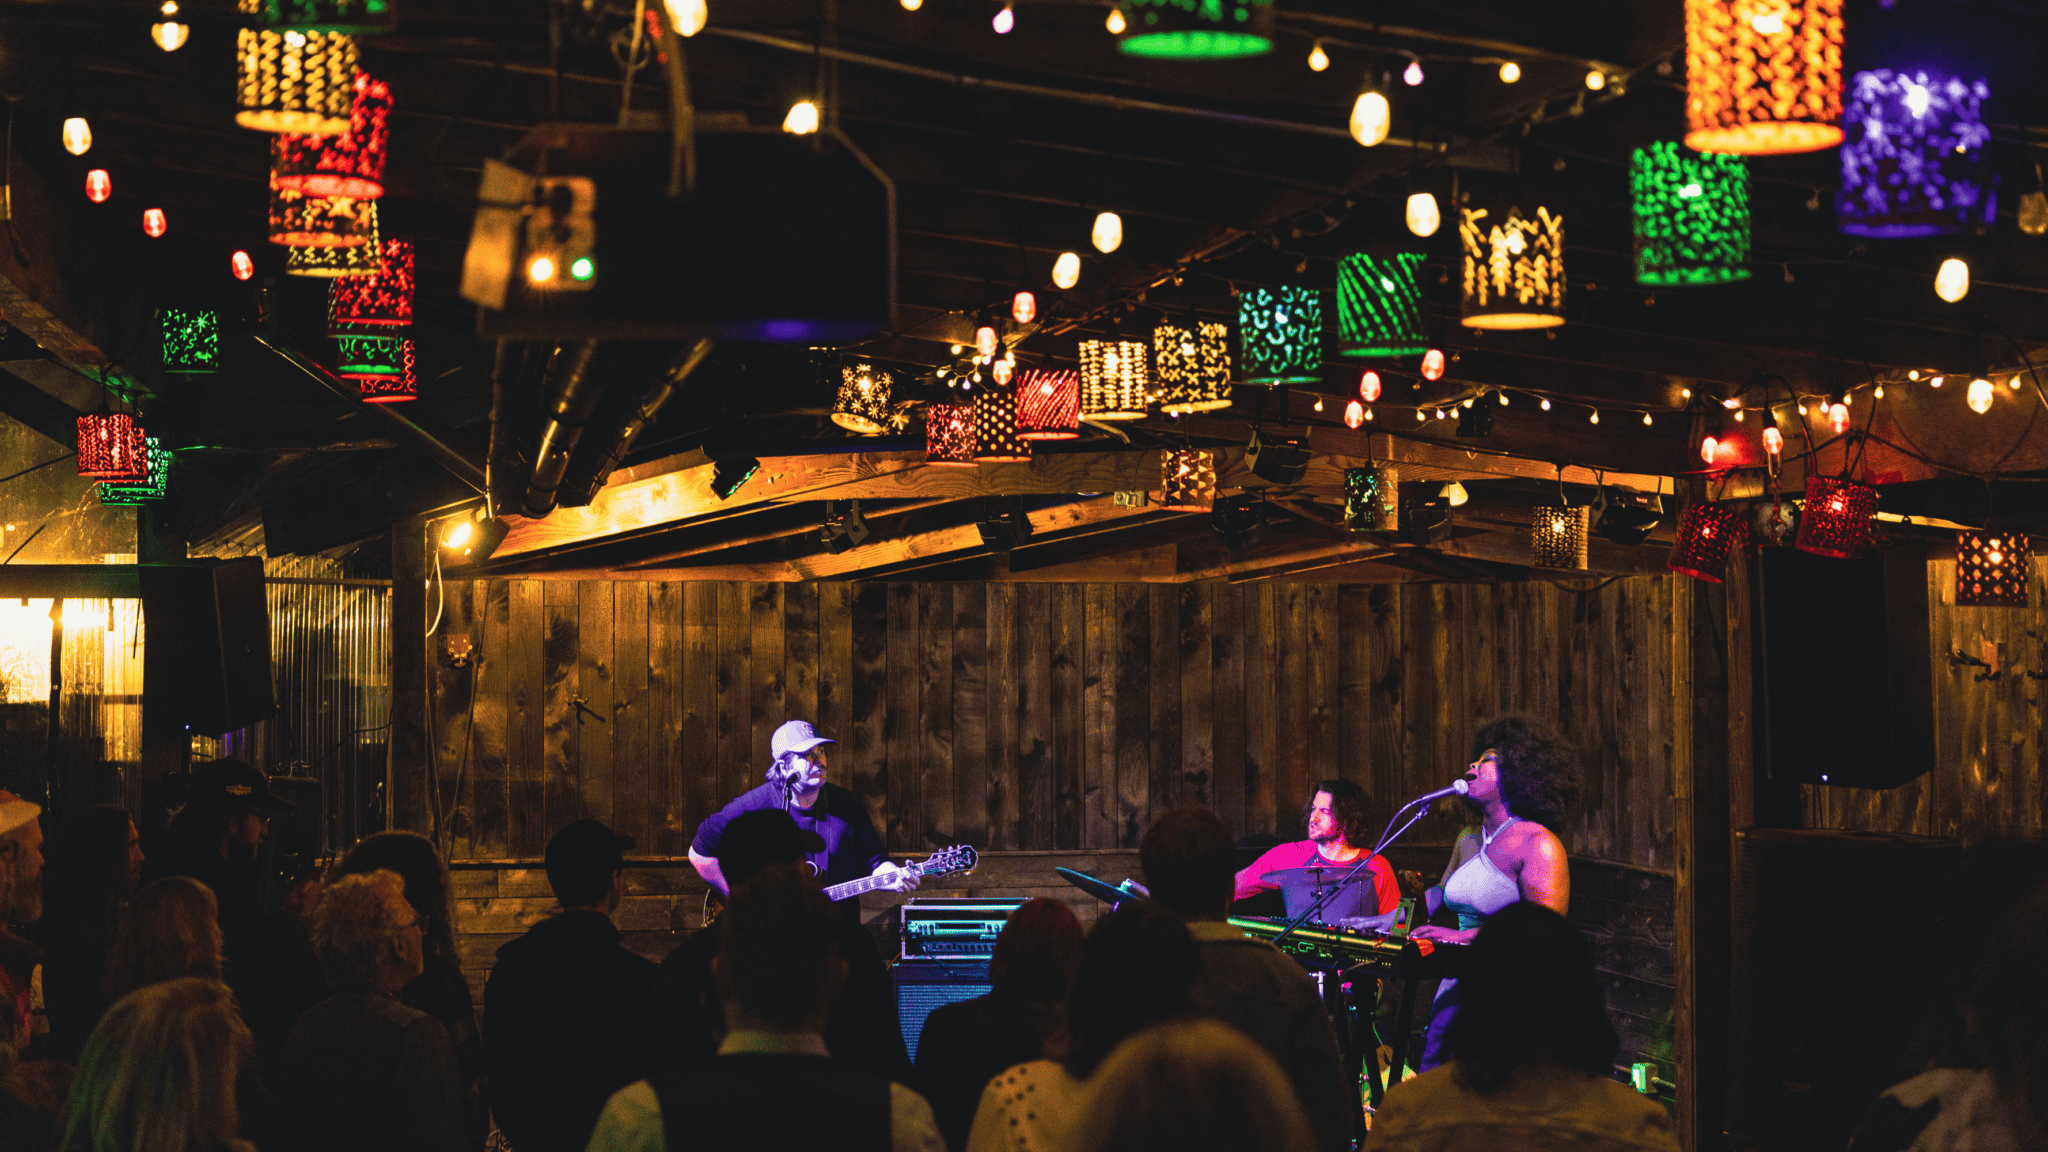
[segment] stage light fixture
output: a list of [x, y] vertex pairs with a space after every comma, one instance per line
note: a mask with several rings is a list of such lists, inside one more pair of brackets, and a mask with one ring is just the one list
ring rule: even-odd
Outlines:
[[1664, 516], [1662, 497], [1655, 493], [1640, 493], [1618, 488], [1603, 489], [1593, 532], [1605, 539], [1627, 546], [1641, 545]]
[[1406, 541], [1417, 546], [1425, 547], [1440, 543], [1449, 538], [1453, 525], [1451, 500], [1440, 492], [1427, 496], [1419, 489], [1402, 492], [1398, 514], [1400, 535]]
[[475, 514], [452, 521], [444, 530], [438, 542], [443, 566], [480, 562], [488, 558], [509, 534], [509, 525], [502, 519], [485, 516], [480, 508]]
[[984, 546], [995, 552], [1007, 553], [1029, 540], [1033, 534], [1033, 529], [1021, 498], [1013, 498], [1006, 507], [998, 507], [994, 497], [984, 501], [983, 518], [977, 526]]
[[1277, 485], [1293, 485], [1301, 483], [1308, 467], [1311, 453], [1307, 438], [1264, 439], [1255, 431], [1248, 445], [1245, 458], [1254, 476]]
[[845, 502], [843, 508], [838, 501], [826, 501], [825, 517], [820, 530], [820, 539], [834, 555], [843, 553], [864, 543], [871, 534], [871, 529], [862, 516], [858, 500]]
[[760, 461], [756, 458], [747, 457], [716, 461], [710, 486], [713, 493], [721, 500], [729, 499], [760, 467]]
[[1265, 502], [1257, 496], [1248, 493], [1217, 500], [1211, 512], [1211, 527], [1219, 542], [1228, 550], [1241, 551], [1260, 542], [1265, 530]]

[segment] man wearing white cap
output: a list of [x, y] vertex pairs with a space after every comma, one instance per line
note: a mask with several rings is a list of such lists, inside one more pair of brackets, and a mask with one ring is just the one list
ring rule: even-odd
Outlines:
[[889, 887], [902, 892], [918, 887], [918, 877], [891, 862], [864, 804], [852, 791], [826, 782], [828, 746], [837, 742], [817, 735], [811, 723], [793, 719], [778, 727], [771, 739], [772, 762], [765, 783], [740, 795], [702, 823], [690, 848], [688, 857], [701, 876], [722, 894], [729, 889], [716, 860], [725, 825], [741, 812], [769, 808], [786, 809], [801, 829], [817, 833], [824, 846], [807, 854], [809, 867], [828, 886], [873, 875], [897, 874]]
[[18, 1053], [25, 1053], [34, 1039], [36, 972], [42, 951], [37, 945], [13, 933], [8, 926], [36, 921], [41, 913], [43, 858], [41, 852], [40, 806], [0, 790], [0, 1042], [12, 1045]]

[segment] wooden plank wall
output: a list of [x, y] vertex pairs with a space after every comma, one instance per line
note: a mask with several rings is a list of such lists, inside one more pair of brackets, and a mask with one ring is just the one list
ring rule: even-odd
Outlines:
[[[1958, 608], [1954, 602], [1955, 564], [1952, 558], [1929, 561], [1930, 657], [1933, 667], [1936, 762], [1929, 774], [1893, 789], [1875, 790], [1819, 785], [1802, 786], [1806, 827], [1902, 832], [1976, 840], [1992, 836], [2041, 836], [2048, 832], [2048, 791], [2043, 791], [2043, 683], [2028, 675], [2048, 677], [2048, 636], [2041, 609]], [[2048, 604], [2048, 560], [2035, 559], [2033, 604]], [[1998, 677], [1980, 680], [1987, 670], [1950, 661], [1947, 654], [1957, 651], [1998, 665]]]
[[[431, 672], [435, 802], [454, 860], [537, 859], [551, 830], [583, 815], [605, 820], [638, 841], [637, 855], [680, 857], [701, 818], [761, 778], [770, 732], [786, 718], [808, 718], [839, 741], [833, 777], [865, 798], [893, 850], [912, 853], [960, 840], [994, 851], [1099, 851], [1134, 848], [1153, 816], [1180, 803], [1211, 804], [1249, 846], [1300, 836], [1299, 811], [1313, 781], [1334, 776], [1358, 781], [1384, 810], [1463, 774], [1475, 725], [1499, 712], [1522, 711], [1550, 721], [1581, 747], [1585, 789], [1565, 835], [1574, 855], [1668, 872], [1671, 865], [1671, 768], [1680, 717], [1674, 703], [1673, 577], [1633, 577], [1582, 594], [1544, 582], [1491, 585], [836, 584], [513, 581], [449, 582]], [[1406, 844], [1448, 845], [1462, 821], [1452, 803], [1410, 832]], [[474, 656], [460, 663], [446, 655], [448, 639], [468, 636]]]

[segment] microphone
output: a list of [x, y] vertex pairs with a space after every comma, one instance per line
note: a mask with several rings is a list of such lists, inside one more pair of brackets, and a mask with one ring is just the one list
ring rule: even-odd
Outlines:
[[1431, 802], [1452, 795], [1464, 795], [1468, 793], [1470, 785], [1468, 780], [1463, 778], [1454, 781], [1451, 785], [1416, 798], [1403, 807], [1411, 807], [1415, 805]]

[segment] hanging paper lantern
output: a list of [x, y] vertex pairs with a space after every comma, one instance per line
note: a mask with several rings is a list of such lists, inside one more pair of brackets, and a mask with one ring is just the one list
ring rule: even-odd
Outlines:
[[1844, 120], [1848, 135], [1840, 147], [1841, 185], [1835, 199], [1841, 233], [1877, 237], [1910, 237], [1960, 232], [1993, 224], [1997, 216], [1995, 187], [1983, 149], [1991, 134], [1981, 117], [1981, 106], [1989, 94], [1985, 80], [1966, 81], [1947, 74], [1882, 70], [1856, 73], [1851, 82], [1848, 113]]
[[311, 196], [280, 186], [273, 181], [270, 190], [268, 218], [268, 237], [273, 244], [313, 247], [351, 247], [371, 243], [375, 234], [375, 201], [336, 197]]
[[1346, 469], [1343, 477], [1344, 491], [1343, 525], [1349, 532], [1394, 532], [1399, 528], [1398, 471], [1390, 465]]
[[1320, 293], [1308, 288], [1282, 287], [1275, 289], [1257, 288], [1244, 291], [1238, 301], [1240, 340], [1248, 383], [1259, 385], [1317, 382], [1322, 361], [1323, 320]]
[[1145, 418], [1148, 399], [1148, 376], [1145, 344], [1134, 341], [1082, 340], [1079, 345], [1082, 415], [1093, 420], [1136, 420]]
[[1531, 530], [1531, 566], [1546, 568], [1585, 569], [1588, 565], [1588, 541], [1589, 509], [1583, 506], [1573, 507], [1539, 507], [1532, 509]]
[[219, 359], [219, 314], [212, 311], [166, 309], [160, 314], [162, 367], [167, 372], [181, 374], [209, 374], [217, 371]]
[[1235, 59], [1265, 54], [1271, 50], [1273, 33], [1273, 0], [1233, 0], [1229, 3], [1141, 0], [1133, 5], [1134, 12], [1129, 33], [1117, 41], [1121, 54], [1164, 59]]
[[1751, 229], [1747, 162], [1740, 156], [1696, 153], [1673, 141], [1635, 150], [1631, 170], [1636, 282], [1654, 286], [1723, 283], [1748, 280]]
[[926, 465], [946, 467], [975, 467], [976, 442], [973, 404], [933, 404], [926, 407]]
[[1353, 358], [1403, 356], [1421, 353], [1429, 347], [1422, 317], [1422, 294], [1416, 278], [1425, 255], [1405, 252], [1381, 256], [1358, 252], [1340, 259], [1337, 269], [1338, 356]]
[[1525, 218], [1514, 206], [1496, 218], [1487, 208], [1460, 208], [1460, 234], [1463, 252], [1462, 324], [1483, 329], [1525, 329], [1551, 327], [1564, 324], [1564, 225], [1562, 217], [1540, 206], [1534, 219]]
[[330, 334], [340, 334], [354, 328], [404, 326], [412, 324], [414, 305], [414, 254], [411, 240], [393, 236], [379, 243], [380, 257], [376, 272], [367, 276], [335, 278], [329, 287], [328, 324]]
[[991, 386], [978, 392], [974, 401], [974, 432], [976, 443], [974, 458], [977, 463], [1028, 462], [1033, 454], [1031, 442], [1019, 436], [1017, 389]]
[[103, 203], [111, 197], [111, 181], [109, 172], [104, 169], [93, 169], [88, 172], [86, 178], [86, 191], [89, 201], [96, 203]]
[[396, 373], [363, 374], [352, 377], [357, 384], [360, 399], [367, 403], [387, 403], [411, 401], [418, 398], [417, 374], [414, 343], [404, 339], [400, 352], [400, 370]]
[[251, 279], [254, 273], [254, 267], [253, 260], [246, 251], [238, 250], [231, 255], [231, 272], [236, 279], [245, 281]]
[[143, 214], [143, 229], [150, 238], [160, 238], [167, 232], [167, 218], [162, 209], [153, 207], [145, 210]]
[[146, 435], [131, 415], [123, 413], [96, 413], [77, 417], [77, 444], [78, 474], [83, 477], [130, 482], [146, 480]]
[[357, 67], [357, 45], [350, 35], [313, 31], [254, 29], [244, 28], [238, 32], [237, 124], [262, 131], [336, 135], [349, 129]]
[[1165, 451], [1162, 462], [1162, 508], [1176, 511], [1209, 511], [1213, 508], [1217, 483], [1213, 451], [1187, 448]]
[[1077, 372], [1033, 369], [1022, 374], [1016, 390], [1018, 410], [1017, 424], [1019, 437], [1026, 440], [1061, 440], [1078, 438], [1080, 426], [1080, 378]]
[[408, 357], [410, 341], [395, 337], [360, 335], [337, 336], [338, 353], [336, 374], [344, 378], [355, 379], [382, 376], [396, 376], [402, 374]]
[[2030, 540], [2025, 533], [1987, 530], [1980, 531], [1964, 530], [1958, 532], [1955, 605], [1966, 607], [2028, 607], [2031, 571]]
[[1011, 312], [1012, 319], [1019, 324], [1029, 324], [1035, 319], [1037, 311], [1035, 295], [1031, 292], [1020, 290], [1013, 296]]
[[842, 378], [831, 414], [831, 420], [839, 426], [864, 435], [880, 434], [889, 427], [892, 386], [892, 374], [867, 363], [842, 367]]
[[1753, 154], [1811, 152], [1841, 143], [1843, 0], [1686, 0], [1688, 145], [1702, 152]]
[[1230, 407], [1230, 367], [1227, 338], [1229, 329], [1225, 323], [1191, 320], [1185, 326], [1166, 321], [1154, 329], [1153, 337], [1157, 393], [1163, 413], [1187, 413], [1218, 410]]
[[1808, 478], [1796, 542], [1797, 548], [1818, 555], [1848, 559], [1863, 556], [1873, 545], [1871, 526], [1878, 502], [1877, 488], [1853, 481], [1815, 476]]
[[274, 136], [272, 147], [272, 177], [277, 186], [312, 196], [376, 199], [385, 193], [382, 177], [388, 144], [392, 101], [388, 85], [359, 70], [355, 75], [348, 130], [324, 136], [282, 132]]
[[145, 437], [144, 460], [144, 477], [138, 482], [101, 481], [97, 486], [97, 495], [102, 506], [134, 506], [163, 499], [167, 496], [169, 471], [173, 454], [155, 437]]
[[1672, 570], [1707, 582], [1722, 583], [1730, 551], [1747, 538], [1748, 524], [1736, 513], [1717, 504], [1696, 503], [1687, 507], [1681, 516], [1667, 565]]

